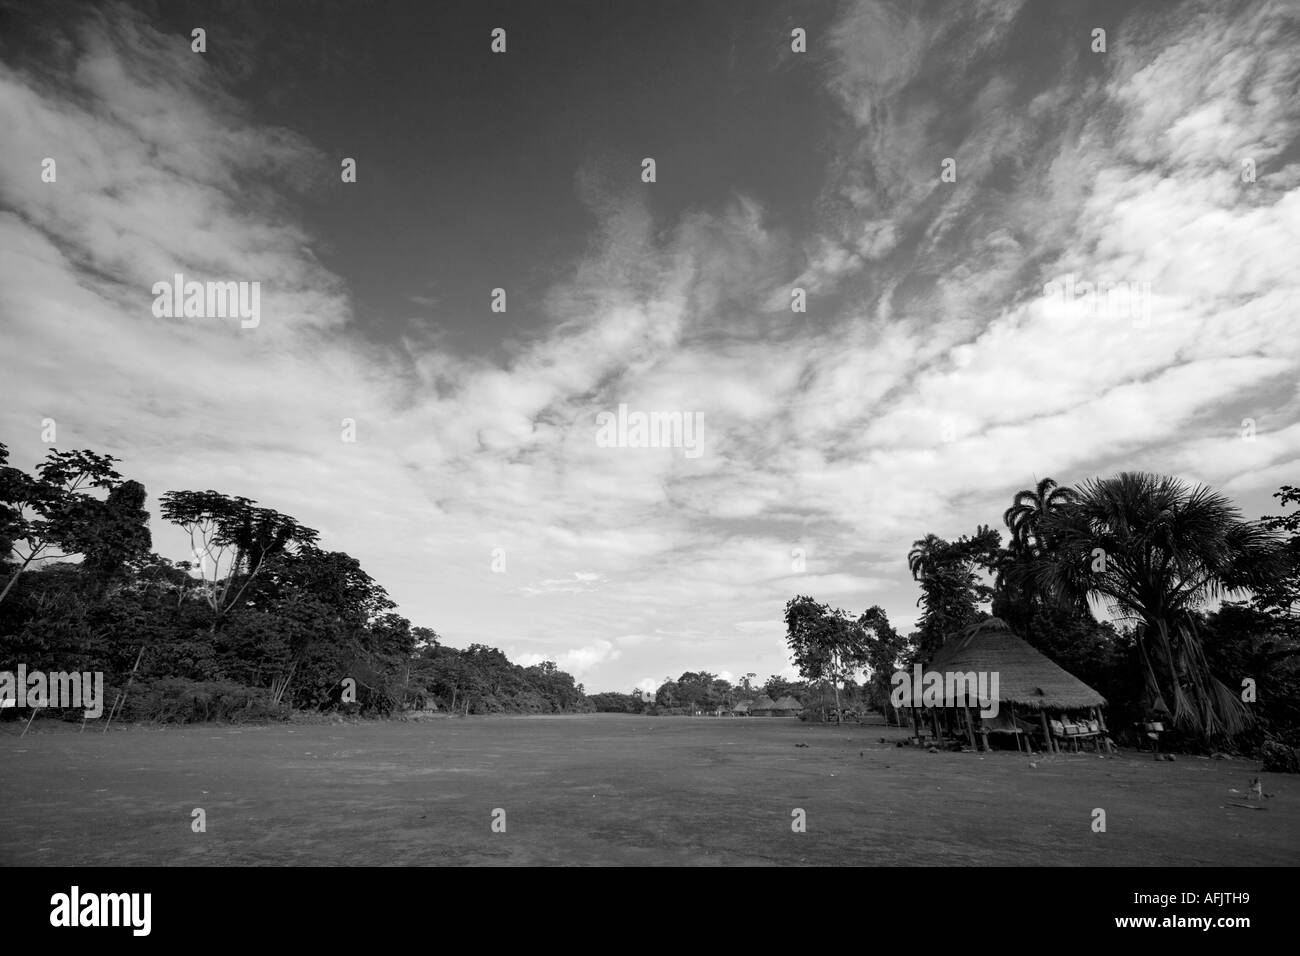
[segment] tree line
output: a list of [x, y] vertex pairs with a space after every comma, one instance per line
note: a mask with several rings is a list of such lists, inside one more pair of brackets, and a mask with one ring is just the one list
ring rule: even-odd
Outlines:
[[189, 537], [191, 560], [173, 561], [153, 552], [144, 486], [119, 474], [113, 456], [52, 449], [30, 474], [8, 464], [8, 448], [0, 442], [0, 670], [103, 671], [116, 712], [126, 719], [192, 720], [286, 715], [294, 709], [384, 714], [424, 706], [468, 714], [603, 712], [682, 714], [727, 708], [760, 695], [798, 697], [814, 716], [871, 708], [886, 711], [892, 672], [931, 659], [948, 635], [991, 615], [1104, 695], [1119, 727], [1163, 716], [1187, 742], [1202, 747], [1300, 745], [1300, 506], [1300, 488], [1285, 484], [1274, 495], [1284, 513], [1247, 521], [1231, 501], [1215, 490], [1148, 473], [1126, 473], [1065, 488], [1050, 478], [1017, 493], [1002, 516], [1008, 538], [986, 524], [950, 540], [931, 533], [916, 540], [906, 560], [920, 591], [917, 627], [904, 638], [877, 606], [856, 615], [799, 594], [784, 607], [787, 643], [801, 681], [747, 674], [735, 684], [705, 670], [667, 678], [652, 692], [588, 694], [551, 660], [524, 668], [489, 646], [447, 647], [432, 628], [413, 625], [354, 556], [321, 548], [318, 533], [284, 513], [218, 491], [168, 491], [160, 497], [160, 516]]
[[118, 459], [85, 450], [49, 453], [30, 474], [9, 464], [8, 448], [0, 445], [0, 670], [101, 671], [121, 718], [175, 721], [284, 717], [294, 710], [336, 709], [361, 714], [390, 714], [403, 707], [435, 707], [460, 713], [590, 711], [583, 687], [549, 660], [527, 668], [510, 662], [500, 650], [476, 644], [464, 650], [443, 646], [435, 630], [412, 624], [354, 556], [321, 548], [318, 533], [286, 514], [218, 491], [168, 491], [160, 497], [160, 516], [187, 534], [192, 558], [176, 562], [153, 552], [145, 487], [117, 472]]

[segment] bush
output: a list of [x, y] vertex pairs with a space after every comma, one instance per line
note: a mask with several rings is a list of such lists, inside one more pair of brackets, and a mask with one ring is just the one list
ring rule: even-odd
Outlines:
[[[148, 721], [164, 723], [188, 723], [210, 721], [228, 721], [287, 720], [292, 710], [284, 703], [274, 704], [265, 689], [247, 687], [230, 681], [194, 681], [181, 678], [160, 678], [155, 680], [138, 681], [133, 685], [119, 718], [129, 721]], [[116, 698], [118, 687], [106, 694], [106, 712]]]
[[1276, 740], [1266, 740], [1261, 747], [1260, 756], [1263, 771], [1287, 773], [1300, 773], [1300, 751]]

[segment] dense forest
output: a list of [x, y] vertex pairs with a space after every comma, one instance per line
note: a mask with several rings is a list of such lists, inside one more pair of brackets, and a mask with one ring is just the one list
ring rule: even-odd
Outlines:
[[50, 452], [31, 475], [9, 464], [7, 446], [0, 446], [0, 670], [104, 672], [109, 719], [176, 721], [285, 717], [294, 710], [338, 710], [349, 713], [388, 715], [400, 709], [429, 707], [471, 714], [502, 712], [548, 713], [590, 710], [583, 688], [552, 662], [521, 668], [498, 650], [477, 644], [461, 650], [441, 645], [438, 634], [397, 614], [387, 593], [349, 554], [321, 549], [316, 531], [254, 501], [210, 491], [169, 491], [160, 497], [162, 517], [187, 532], [194, 560], [172, 561], [153, 552], [145, 488], [115, 471], [117, 459], [88, 451]]

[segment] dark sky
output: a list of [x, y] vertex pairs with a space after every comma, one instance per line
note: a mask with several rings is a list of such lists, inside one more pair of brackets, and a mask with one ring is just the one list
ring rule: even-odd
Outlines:
[[[210, 65], [239, 75], [235, 89], [263, 123], [288, 127], [318, 146], [332, 163], [318, 187], [305, 194], [304, 220], [323, 243], [317, 248], [324, 264], [347, 280], [368, 332], [381, 339], [430, 323], [457, 352], [495, 349], [504, 339], [529, 334], [540, 325], [543, 292], [583, 251], [594, 222], [574, 186], [581, 171], [612, 193], [649, 188], [639, 182], [642, 157], [656, 158], [658, 181], [647, 199], [656, 221], [670, 223], [685, 209], [705, 208], [738, 194], [760, 199], [772, 225], [804, 231], [813, 217], [825, 170], [826, 127], [835, 107], [825, 92], [822, 55], [790, 53], [790, 29], [800, 25], [815, 36], [835, 10], [833, 4], [806, 5], [797, 13], [769, 3], [569, 0], [543, 3], [493, 2], [277, 5], [273, 23], [256, 4], [166, 4], [159, 12], [158, 27], [183, 33], [200, 24], [208, 30]], [[358, 160], [357, 184], [340, 183], [336, 165], [346, 155]], [[489, 312], [490, 289], [506, 287], [510, 306], [506, 316]], [[507, 29], [507, 53], [489, 51], [494, 27]]]

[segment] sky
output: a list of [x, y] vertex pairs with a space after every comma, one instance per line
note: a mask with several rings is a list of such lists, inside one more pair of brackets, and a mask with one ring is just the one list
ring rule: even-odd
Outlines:
[[[803, 593], [854, 613], [879, 604], [905, 634], [919, 615], [905, 557], [914, 539], [996, 526], [1015, 493], [1048, 475], [1065, 484], [1133, 469], [1171, 474], [1228, 492], [1249, 518], [1276, 512], [1270, 493], [1300, 479], [1300, 5], [1294, 2], [589, 2], [44, 4], [0, 13], [0, 432], [15, 465], [30, 469], [52, 447], [106, 452], [149, 490], [156, 550], [186, 559], [185, 539], [156, 516], [163, 491], [213, 488], [290, 514], [321, 533], [321, 547], [352, 553], [410, 617], [456, 647], [486, 642], [525, 664], [554, 659], [592, 691], [651, 686], [687, 670], [792, 675], [781, 621], [784, 602]], [[179, 273], [195, 281], [260, 283], [260, 319], [156, 316], [154, 285]], [[696, 424], [695, 440], [649, 448], [600, 427], [620, 406]]]

